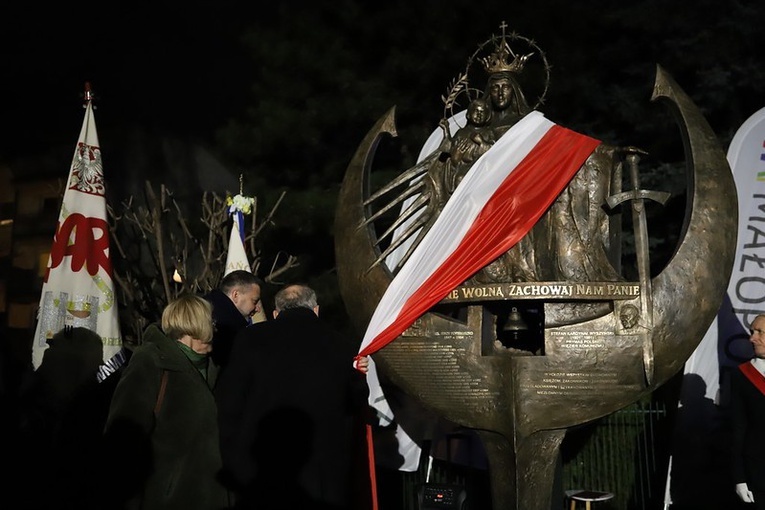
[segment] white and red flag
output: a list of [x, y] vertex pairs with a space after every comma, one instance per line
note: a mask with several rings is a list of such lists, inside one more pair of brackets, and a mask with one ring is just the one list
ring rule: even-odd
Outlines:
[[100, 145], [97, 134], [89, 86], [86, 90], [85, 115], [69, 173], [60, 213], [44, 278], [38, 312], [38, 320], [32, 348], [33, 367], [37, 369], [41, 363], [50, 338], [66, 327], [82, 327], [95, 332], [102, 338], [104, 363], [99, 372], [99, 378], [104, 378], [124, 361], [110, 254], [109, 230], [107, 219], [104, 177]]
[[371, 355], [397, 337], [418, 318], [476, 272], [510, 249], [526, 234], [558, 196], [600, 142], [557, 125], [535, 111], [525, 116], [476, 161], [448, 201], [436, 221], [388, 287], [373, 315], [361, 345], [359, 355]]
[[[434, 224], [391, 283], [376, 308], [360, 347], [359, 356], [369, 356], [396, 338], [419, 317], [477, 271], [514, 246], [533, 226], [565, 187], [600, 142], [556, 125], [536, 111], [526, 116], [503, 135], [471, 168], [452, 195]], [[367, 376], [370, 406], [376, 410], [380, 424], [387, 426], [394, 422], [393, 412], [382, 390], [374, 362], [370, 356]], [[395, 432], [402, 463], [398, 468], [402, 471], [415, 471], [418, 467], [421, 449], [398, 423]], [[438, 128], [427, 140], [419, 157], [420, 161], [440, 145], [442, 131]], [[395, 264], [399, 252], [409, 248], [405, 243], [385, 261], [390, 267]], [[454, 129], [466, 116], [461, 112], [448, 120]]]

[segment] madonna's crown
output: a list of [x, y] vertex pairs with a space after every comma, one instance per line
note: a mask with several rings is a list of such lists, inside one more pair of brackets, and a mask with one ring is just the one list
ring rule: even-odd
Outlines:
[[507, 25], [503, 22], [501, 25], [502, 31], [502, 36], [497, 42], [493, 53], [486, 57], [479, 59], [479, 60], [489, 75], [501, 72], [505, 72], [518, 73], [522, 72], [527, 60], [533, 55], [533, 52], [526, 55], [516, 55], [510, 47], [507, 41], [505, 31]]

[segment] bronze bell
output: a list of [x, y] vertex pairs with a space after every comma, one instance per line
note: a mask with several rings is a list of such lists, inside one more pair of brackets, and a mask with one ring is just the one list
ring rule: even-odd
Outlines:
[[527, 324], [516, 307], [512, 307], [507, 319], [503, 327], [503, 332], [511, 332], [515, 335], [519, 335], [520, 333], [525, 332], [529, 329]]

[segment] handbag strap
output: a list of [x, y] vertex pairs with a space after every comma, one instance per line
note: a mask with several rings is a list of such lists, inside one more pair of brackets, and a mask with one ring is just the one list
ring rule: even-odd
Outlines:
[[168, 371], [163, 369], [161, 379], [160, 386], [156, 402], [154, 408], [154, 415], [157, 416], [162, 406], [165, 394], [167, 384], [168, 376]]

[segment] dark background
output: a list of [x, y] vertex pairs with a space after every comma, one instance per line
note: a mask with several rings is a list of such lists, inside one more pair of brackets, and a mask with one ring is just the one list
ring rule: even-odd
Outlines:
[[474, 51], [506, 22], [510, 29], [536, 41], [552, 66], [550, 87], [542, 110], [554, 121], [610, 143], [641, 146], [650, 152], [643, 171], [645, 185], [672, 192], [676, 198], [654, 216], [652, 252], [657, 266], [671, 250], [683, 211], [682, 152], [676, 124], [650, 98], [657, 63], [667, 70], [702, 109], [725, 150], [737, 127], [764, 105], [765, 2], [757, 1], [680, 1], [652, 0], [624, 3], [588, 0], [454, 3], [433, 0], [370, 2], [236, 2], [231, 0], [174, 2], [164, 0], [109, 3], [59, 2], [52, 6], [16, 3], [0, 6], [0, 46], [3, 107], [0, 164], [8, 164], [18, 179], [38, 174], [66, 176], [82, 120], [81, 91], [89, 80], [96, 94], [96, 118], [111, 202], [135, 193], [146, 179], [165, 184], [181, 199], [195, 204], [202, 190], [237, 192], [239, 173], [244, 176], [244, 193], [258, 197], [264, 212], [283, 189], [289, 192], [272, 228], [260, 240], [265, 254], [287, 251], [300, 257], [302, 266], [284, 279], [309, 281], [318, 289], [326, 311], [342, 322], [343, 307], [336, 290], [331, 232], [337, 192], [346, 167], [362, 137], [377, 119], [395, 104], [400, 137], [382, 146], [379, 167], [383, 175], [391, 175], [409, 166], [443, 112], [441, 97]]

